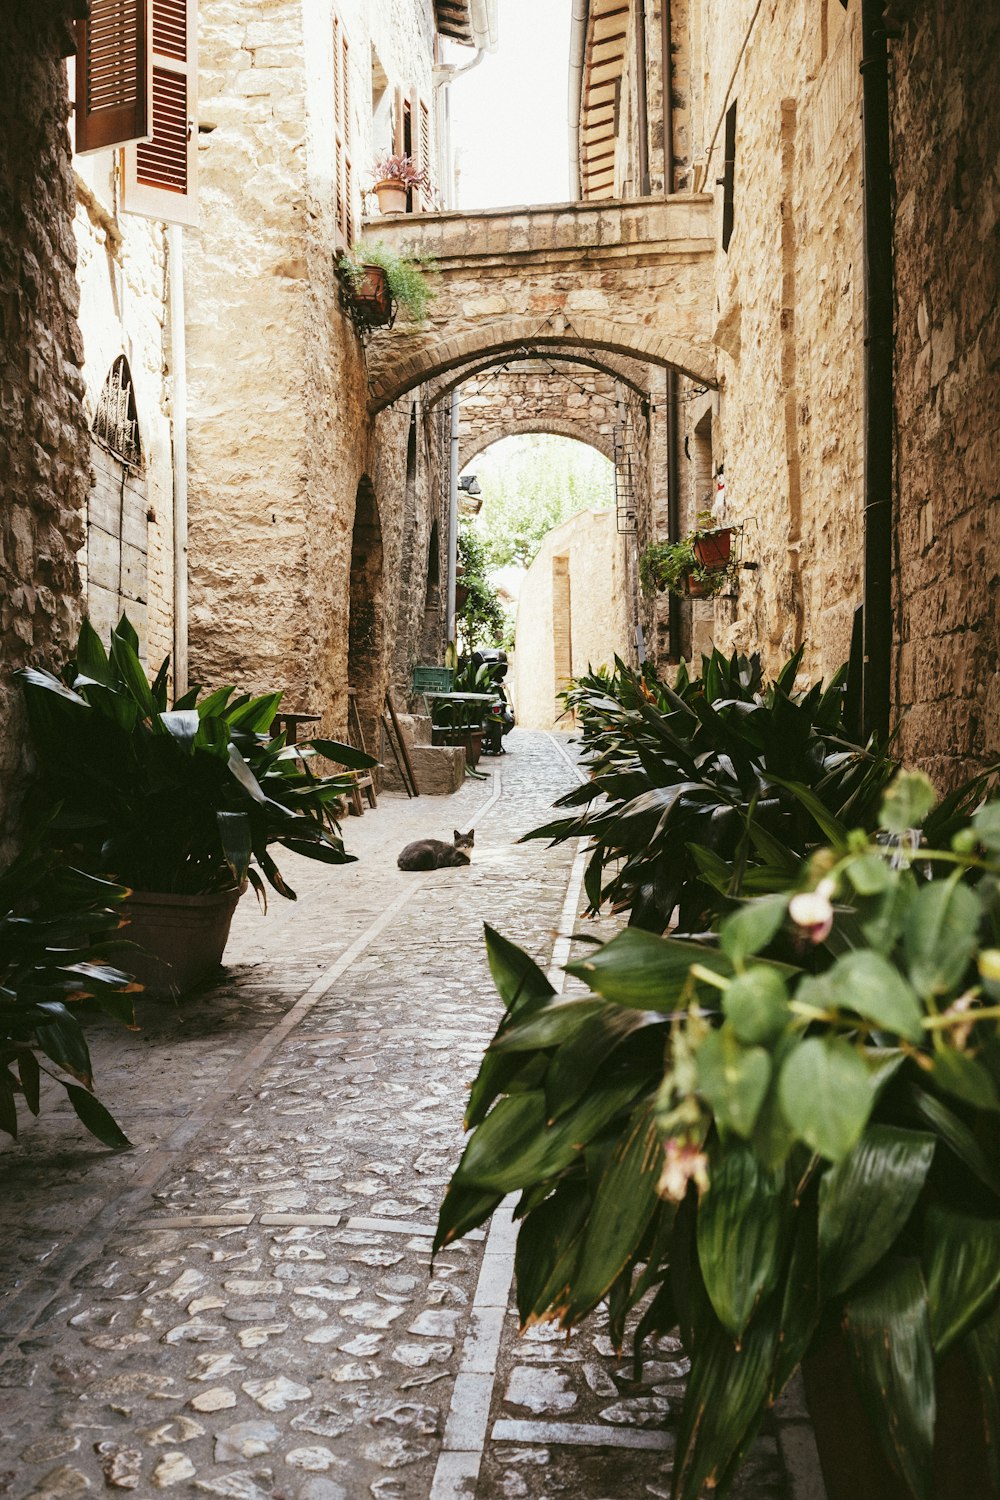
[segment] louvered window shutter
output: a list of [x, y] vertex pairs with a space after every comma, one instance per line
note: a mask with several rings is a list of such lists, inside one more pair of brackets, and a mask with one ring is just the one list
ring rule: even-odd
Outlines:
[[333, 23], [333, 92], [334, 114], [334, 188], [336, 229], [339, 240], [348, 248], [354, 241], [354, 190], [350, 143], [350, 98], [349, 45], [339, 18], [335, 17]]
[[152, 0], [152, 65], [153, 133], [149, 142], [127, 147], [124, 153], [125, 168], [122, 209], [161, 221], [197, 225], [197, 0]]
[[150, 46], [151, 0], [91, 0], [89, 19], [77, 22], [75, 146], [78, 155], [148, 139], [152, 132], [152, 62]]
[[434, 165], [432, 157], [430, 115], [428, 106], [422, 98], [418, 102], [417, 161], [419, 166], [426, 171], [432, 186], [421, 190], [421, 206], [428, 210], [433, 208], [433, 189]]

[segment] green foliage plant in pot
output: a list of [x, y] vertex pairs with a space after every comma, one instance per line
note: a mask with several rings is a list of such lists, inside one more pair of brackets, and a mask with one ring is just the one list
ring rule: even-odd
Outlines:
[[163, 940], [171, 947], [148, 965], [133, 956], [133, 969], [152, 993], [188, 988], [219, 964], [238, 896], [248, 881], [266, 905], [266, 882], [282, 896], [295, 897], [270, 853], [275, 845], [334, 865], [349, 861], [330, 810], [350, 788], [347, 775], [315, 776], [309, 765], [319, 755], [351, 770], [373, 766], [373, 760], [350, 747], [320, 738], [288, 748], [283, 735], [266, 738], [280, 702], [280, 692], [252, 698], [227, 686], [204, 696], [197, 686], [168, 707], [166, 660], [151, 685], [139, 658], [136, 634], [124, 617], [112, 633], [108, 652], [88, 622], [82, 625], [75, 657], [59, 675], [32, 668], [20, 672], [40, 775], [33, 794], [33, 812], [47, 822], [47, 840], [72, 864], [130, 887], [131, 936], [150, 952]]
[[678, 597], [685, 597], [687, 593], [685, 578], [697, 566], [690, 538], [673, 543], [664, 541], [649, 543], [639, 556], [639, 574], [641, 587], [647, 594], [666, 591]]
[[[564, 1000], [528, 956], [488, 928], [489, 965], [507, 1011], [472, 1088], [466, 1120], [471, 1136], [441, 1205], [437, 1248], [480, 1225], [508, 1192], [518, 1192], [517, 1303], [522, 1325], [550, 1319], [570, 1329], [604, 1302], [614, 1344], [621, 1346], [628, 1314], [637, 1313], [636, 1354], [648, 1335], [677, 1329], [692, 1363], [676, 1428], [671, 1500], [727, 1494], [768, 1410], [798, 1367], [839, 1341], [883, 1473], [858, 1474], [845, 1491], [826, 1454], [829, 1494], [868, 1500], [955, 1500], [998, 1493], [1000, 1291], [1000, 802], [987, 803], [942, 847], [908, 848], [908, 830], [928, 822], [934, 794], [921, 775], [900, 774], [883, 801], [878, 833], [840, 832], [799, 868], [798, 888], [743, 901], [700, 943], [628, 929], [567, 967], [590, 993]], [[942, 1422], [953, 1359], [963, 1360], [972, 1397], [955, 1435]], [[811, 1383], [814, 1404], [841, 1398]]]
[[81, 1122], [103, 1143], [116, 1148], [130, 1144], [117, 1123], [93, 1093], [93, 1071], [80, 1013], [85, 1001], [127, 1025], [133, 1022], [133, 995], [141, 987], [118, 965], [125, 945], [120, 941], [121, 909], [127, 889], [63, 865], [52, 854], [41, 851], [37, 832], [34, 839], [0, 875], [0, 1130], [17, 1138], [19, 1100], [36, 1117], [40, 1110], [42, 1082], [48, 1076], [61, 1086]]
[[394, 308], [402, 311], [409, 320], [418, 325], [425, 321], [429, 305], [435, 294], [428, 277], [435, 267], [432, 258], [423, 256], [410, 256], [393, 251], [382, 240], [359, 242], [339, 257], [336, 266], [350, 300], [362, 308], [363, 319], [371, 324], [390, 324], [394, 316], [393, 306], [387, 306], [374, 290], [370, 273], [374, 270], [380, 272]]
[[[845, 725], [846, 669], [800, 693], [794, 688], [803, 653], [789, 657], [772, 682], [765, 682], [760, 660], [715, 652], [703, 659], [701, 675], [693, 676], [682, 665], [672, 685], [660, 682], [649, 667], [637, 674], [619, 660], [612, 673], [583, 675], [563, 697], [581, 724], [587, 781], [557, 800], [562, 814], [525, 837], [558, 840], [590, 839], [585, 887], [591, 911], [606, 906], [628, 913], [629, 923], [662, 933], [674, 915], [681, 931], [697, 933], [744, 895], [793, 885], [801, 858], [840, 825], [875, 828], [881, 794], [898, 765], [883, 744], [855, 742]], [[978, 795], [974, 785], [965, 801]]]

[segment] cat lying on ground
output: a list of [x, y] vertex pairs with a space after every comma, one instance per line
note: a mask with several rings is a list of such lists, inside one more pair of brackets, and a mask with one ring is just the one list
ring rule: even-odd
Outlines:
[[403, 848], [397, 859], [398, 867], [404, 870], [420, 871], [471, 864], [471, 852], [474, 842], [474, 830], [464, 835], [455, 829], [453, 843], [434, 839], [423, 839], [412, 842]]

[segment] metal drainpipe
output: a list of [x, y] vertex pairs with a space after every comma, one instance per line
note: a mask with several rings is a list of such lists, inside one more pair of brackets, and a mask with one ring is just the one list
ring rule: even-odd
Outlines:
[[173, 591], [174, 595], [173, 660], [174, 697], [179, 697], [188, 691], [188, 532], [186, 344], [182, 227], [172, 224], [167, 227], [169, 270], [169, 309], [171, 330], [173, 461]]
[[456, 641], [456, 591], [457, 569], [459, 440], [460, 401], [458, 386], [452, 390], [450, 398], [450, 467], [449, 530], [447, 585], [447, 636], [449, 644]]
[[669, 196], [673, 191], [674, 156], [673, 141], [672, 52], [672, 15], [671, 0], [661, 0], [661, 66], [664, 143], [664, 175], [663, 190], [664, 196]]
[[646, 26], [645, 0], [636, 0], [636, 96], [638, 120], [638, 161], [641, 196], [649, 196], [651, 189], [650, 184], [648, 128]]
[[[679, 451], [679, 412], [677, 371], [671, 368], [666, 371], [667, 442], [668, 524], [668, 541], [673, 542], [680, 540]], [[681, 601], [671, 591], [668, 606], [668, 656], [671, 661], [678, 662], [681, 656]]]
[[568, 91], [568, 104], [570, 160], [570, 193], [573, 200], [581, 198], [581, 163], [580, 136], [581, 94], [586, 48], [586, 39], [589, 10], [589, 0], [573, 0], [571, 23], [570, 56]]
[[865, 335], [864, 444], [864, 662], [862, 686], [862, 715], [864, 735], [888, 733], [890, 714], [892, 634], [892, 548], [893, 514], [892, 485], [893, 350], [891, 179], [889, 149], [888, 59], [882, 0], [862, 0], [862, 159], [864, 215], [864, 299]]

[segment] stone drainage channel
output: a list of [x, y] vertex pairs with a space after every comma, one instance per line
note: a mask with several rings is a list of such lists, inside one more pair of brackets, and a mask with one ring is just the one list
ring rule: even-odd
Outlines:
[[[247, 901], [238, 912], [223, 980], [171, 1007], [139, 1001], [136, 1034], [98, 1023], [91, 1037], [98, 1089], [135, 1143], [130, 1153], [108, 1153], [90, 1141], [55, 1095], [18, 1143], [0, 1151], [0, 1495], [32, 1500], [100, 1493], [215, 1495], [260, 1500], [465, 1500], [508, 1497], [620, 1500], [668, 1496], [672, 1413], [687, 1366], [673, 1339], [660, 1340], [636, 1385], [595, 1317], [570, 1337], [542, 1327], [519, 1339], [511, 1302], [514, 1226], [506, 1203], [488, 1227], [429, 1261], [436, 1207], [461, 1148], [464, 1094], [500, 1015], [481, 940], [483, 918], [544, 961], [558, 984], [579, 905], [582, 858], [571, 849], [516, 844], [578, 776], [565, 736], [516, 731], [488, 783], [470, 782], [451, 800], [389, 798], [344, 831], [358, 862], [342, 869], [281, 860], [300, 897], [295, 906], [275, 899], [264, 920]], [[733, 1492], [741, 1500], [823, 1500], [810, 1427], [792, 1394], [761, 1436]], [[407, 875], [394, 864], [403, 842], [475, 824], [477, 841], [472, 868]]]

